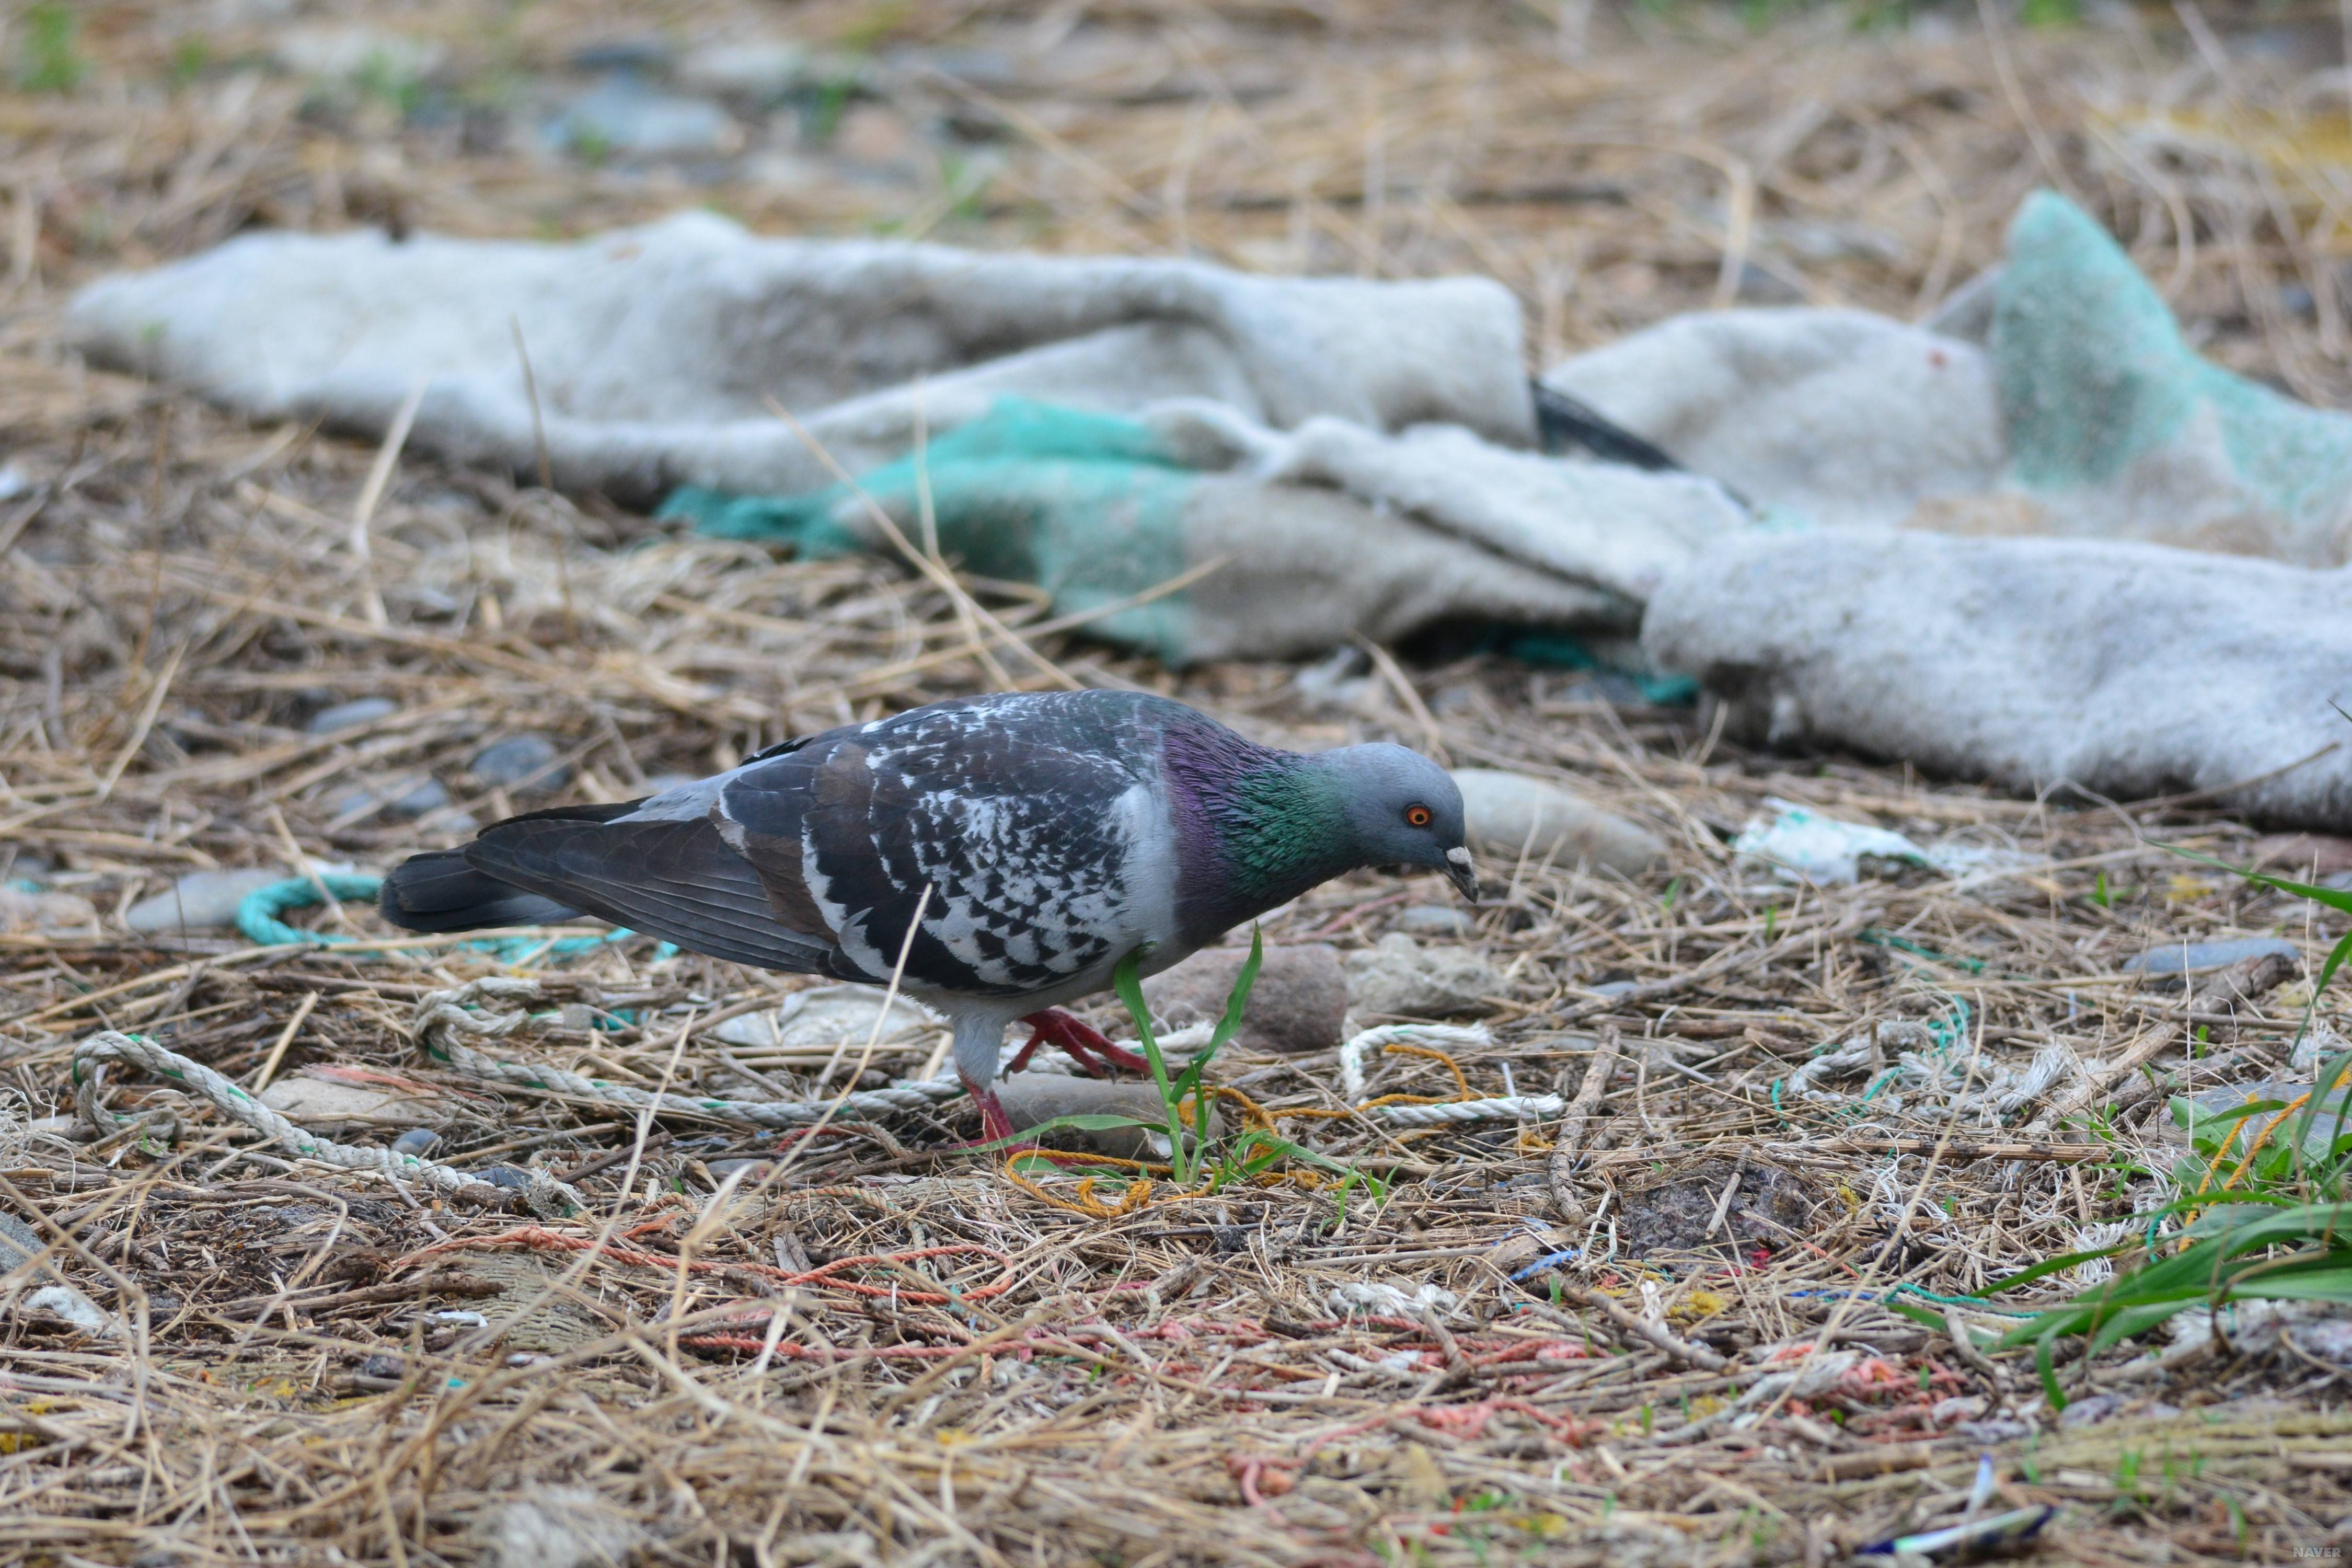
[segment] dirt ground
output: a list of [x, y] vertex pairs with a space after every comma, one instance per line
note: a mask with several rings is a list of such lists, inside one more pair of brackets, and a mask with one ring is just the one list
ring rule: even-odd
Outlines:
[[[88, 370], [59, 342], [58, 311], [78, 284], [268, 226], [564, 237], [703, 204], [762, 231], [1203, 258], [1261, 271], [1493, 275], [1525, 301], [1533, 367], [1687, 309], [1811, 301], [1918, 317], [1998, 256], [2006, 216], [2037, 184], [2065, 188], [2118, 233], [2210, 356], [2323, 405], [2352, 395], [2345, 26], [2333, 7], [1633, 5], [1298, 0], [648, 4], [153, 2], [0, 9], [0, 1205], [46, 1261], [15, 1273], [0, 1332], [0, 1560], [43, 1563], [1820, 1563], [1991, 1511], [2054, 1507], [2026, 1552], [2069, 1563], [2290, 1561], [2352, 1543], [2347, 1369], [2287, 1338], [2132, 1342], [2055, 1363], [2062, 1413], [2024, 1352], [1987, 1358], [1958, 1339], [2091, 1283], [2095, 1263], [1979, 1300], [2005, 1273], [2135, 1236], [2171, 1194], [2168, 1091], [2283, 1073], [2336, 925], [2159, 846], [2307, 868], [2342, 847], [2282, 844], [2186, 799], [2133, 805], [2014, 799], [1860, 758], [1759, 754], [1611, 679], [1412, 647], [1347, 679], [1255, 664], [1170, 671], [1069, 636], [1037, 636], [1019, 678], [1167, 690], [1265, 740], [1317, 747], [1381, 737], [1565, 784], [1660, 837], [1665, 863], [1636, 878], [1506, 865], [1463, 923], [1441, 879], [1361, 874], [1270, 916], [1269, 943], [1328, 942], [1360, 978], [1401, 935], [1467, 978], [1441, 1009], [1457, 1033], [1388, 1052], [1227, 1053], [1228, 1105], [1377, 1184], [1311, 1165], [1219, 1185], [1020, 1170], [946, 1146], [977, 1133], [962, 1100], [794, 1131], [462, 1071], [433, 1005], [474, 980], [529, 979], [534, 994], [467, 993], [509, 1032], [457, 1042], [633, 1091], [796, 1101], [935, 1073], [928, 1028], [812, 1045], [720, 1034], [807, 987], [651, 943], [336, 946], [132, 932], [128, 911], [196, 871], [302, 864], [370, 869], [558, 795], [617, 801], [787, 736], [989, 685], [950, 597], [882, 562], [800, 563], [533, 484], [299, 427], [255, 427], [171, 389]], [[131, 1031], [239, 1085], [322, 1085], [377, 1107], [334, 1137], [366, 1147], [429, 1123], [433, 1158], [514, 1185], [440, 1194], [273, 1146], [190, 1085], [75, 1056], [100, 1030]], [[1838, 886], [1790, 883], [1729, 846], [1780, 800], [1975, 856]], [[2252, 998], [2162, 988], [2122, 968], [2152, 947], [2284, 938], [2298, 955]], [[2065, 1106], [2032, 1089], [2036, 1062], [2097, 1068], [2138, 1045], [2147, 1065]], [[1513, 1094], [1565, 1100], [1544, 1115], [1414, 1125], [1387, 1110]], [[330, 936], [386, 938], [363, 900], [289, 915]], [[1017, 584], [971, 584], [1014, 630], [1049, 613]], [[1853, 1075], [1791, 1079], [1824, 1049], [1860, 1042]], [[531, 1181], [570, 1183], [582, 1208], [532, 1212]], [[542, 763], [501, 773], [483, 749], [521, 737]]]

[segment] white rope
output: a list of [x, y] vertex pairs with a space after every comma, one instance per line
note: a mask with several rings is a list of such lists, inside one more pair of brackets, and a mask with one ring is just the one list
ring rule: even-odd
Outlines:
[[[1493, 1037], [1483, 1025], [1461, 1026], [1405, 1024], [1379, 1026], [1360, 1032], [1339, 1047], [1342, 1097], [1353, 1106], [1367, 1099], [1366, 1055], [1397, 1043], [1480, 1047], [1491, 1046]], [[1421, 1105], [1391, 1105], [1363, 1108], [1363, 1112], [1402, 1126], [1428, 1126], [1493, 1120], [1527, 1120], [1558, 1116], [1567, 1104], [1559, 1095], [1526, 1096], [1508, 1094], [1468, 1100]]]
[[[503, 1199], [501, 1188], [447, 1164], [386, 1149], [341, 1144], [307, 1131], [220, 1073], [143, 1038], [105, 1030], [78, 1044], [70, 1068], [78, 1090], [95, 1082], [105, 1063], [119, 1062], [180, 1085], [205, 1100], [225, 1115], [269, 1137], [273, 1142], [296, 1156], [395, 1181], [407, 1177], [443, 1193], [481, 1204]], [[558, 1215], [582, 1205], [578, 1193], [536, 1172], [524, 1198], [537, 1213]]]
[[1478, 1047], [1492, 1046], [1492, 1037], [1483, 1025], [1458, 1026], [1400, 1024], [1362, 1030], [1339, 1047], [1342, 1095], [1349, 1103], [1357, 1104], [1367, 1097], [1365, 1058], [1368, 1052], [1397, 1043]]
[[[650, 1092], [547, 1066], [504, 1061], [476, 1050], [462, 1039], [506, 1039], [530, 1021], [527, 1012], [474, 1012], [469, 1005], [536, 999], [541, 988], [530, 979], [491, 976], [420, 997], [411, 1023], [411, 1038], [433, 1061], [476, 1079], [542, 1089], [600, 1104], [776, 1129], [811, 1125], [832, 1114], [862, 1117], [929, 1110], [965, 1092], [957, 1078], [899, 1081], [884, 1089], [808, 1101], [752, 1101]], [[139, 1037], [104, 1030], [76, 1047], [71, 1068], [78, 1101], [95, 1122], [99, 1080], [106, 1063], [118, 1062], [181, 1086], [294, 1155], [394, 1182], [405, 1178], [473, 1203], [498, 1202], [501, 1189], [446, 1163], [387, 1149], [339, 1143], [306, 1131], [215, 1070]], [[1566, 1106], [1559, 1095], [1506, 1095], [1456, 1102], [1366, 1108], [1390, 1122], [1409, 1126], [1551, 1117]], [[1483, 1047], [1493, 1041], [1483, 1026], [1396, 1025], [1362, 1031], [1340, 1047], [1342, 1083], [1350, 1102], [1365, 1099], [1364, 1056], [1373, 1048], [1402, 1042]], [[530, 1172], [524, 1202], [537, 1214], [556, 1216], [586, 1206], [579, 1193], [541, 1172]]]
[[1421, 1105], [1391, 1105], [1370, 1108], [1366, 1112], [1394, 1123], [1413, 1127], [1494, 1120], [1539, 1120], [1562, 1114], [1567, 1102], [1559, 1095], [1537, 1096], [1501, 1096], [1462, 1101]]

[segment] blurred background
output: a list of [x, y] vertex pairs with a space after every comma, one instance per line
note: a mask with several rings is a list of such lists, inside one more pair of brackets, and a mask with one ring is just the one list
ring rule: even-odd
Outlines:
[[[2212, 357], [2325, 403], [2347, 389], [2345, 204], [2352, 188], [2344, 18], [2327, 4], [1698, 0], [1328, 0], [600, 4], [588, 0], [448, 0], [410, 5], [253, 0], [64, 4], [0, 5], [0, 183], [10, 353], [39, 339], [42, 301], [93, 272], [185, 254], [251, 225], [327, 230], [359, 225], [524, 237], [571, 236], [698, 204], [773, 234], [884, 236], [1054, 251], [1195, 256], [1255, 270], [1396, 277], [1472, 271], [1501, 279], [1526, 301], [1542, 361], [1710, 302], [1849, 304], [1913, 317], [1998, 255], [2003, 224], [2028, 188], [2060, 187], [2119, 233]], [[40, 379], [18, 359], [8, 376], [20, 398]]]

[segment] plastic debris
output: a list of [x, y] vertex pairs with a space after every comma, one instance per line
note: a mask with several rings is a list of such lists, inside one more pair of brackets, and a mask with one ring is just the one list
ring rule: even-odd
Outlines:
[[1974, 846], [1944, 845], [1924, 847], [1900, 833], [1822, 816], [1808, 807], [1777, 798], [1767, 799], [1775, 817], [1752, 821], [1732, 844], [1735, 853], [1769, 863], [1780, 871], [1820, 885], [1850, 885], [1864, 878], [1895, 875], [1908, 868], [1927, 868], [1957, 877], [1981, 870], [2005, 868], [2026, 863], [2020, 856]]
[[[413, 1091], [339, 1079], [311, 1067], [269, 1084], [257, 1097], [262, 1103], [305, 1128], [330, 1136], [383, 1130], [432, 1127], [450, 1114], [446, 1100], [421, 1086]], [[424, 1152], [397, 1142], [394, 1148], [404, 1153]]]
[[1396, 1284], [1381, 1281], [1354, 1281], [1334, 1287], [1327, 1300], [1333, 1311], [1341, 1317], [1362, 1312], [1416, 1319], [1424, 1308], [1443, 1316], [1455, 1310], [1461, 1303], [1455, 1293], [1425, 1282], [1409, 1291]]
[[1888, 1556], [1917, 1555], [1957, 1559], [2012, 1545], [2032, 1538], [2056, 1512], [2055, 1505], [2029, 1506], [1987, 1518], [1926, 1532], [1890, 1538], [1860, 1549], [1860, 1554]]

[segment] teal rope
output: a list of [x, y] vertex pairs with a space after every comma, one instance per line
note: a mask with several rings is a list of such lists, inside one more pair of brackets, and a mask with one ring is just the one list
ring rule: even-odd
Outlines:
[[[382, 945], [334, 932], [309, 931], [288, 925], [279, 917], [287, 911], [321, 904], [320, 883], [335, 900], [373, 902], [381, 891], [382, 878], [343, 873], [323, 873], [316, 879], [299, 878], [272, 884], [247, 894], [237, 908], [236, 925], [243, 935], [257, 945], [330, 945], [364, 951]], [[617, 929], [604, 935], [562, 938], [550, 943], [543, 939], [515, 937], [477, 939], [461, 944], [470, 950], [488, 952], [509, 963], [542, 949], [548, 956], [571, 956], [632, 936], [628, 930]]]

